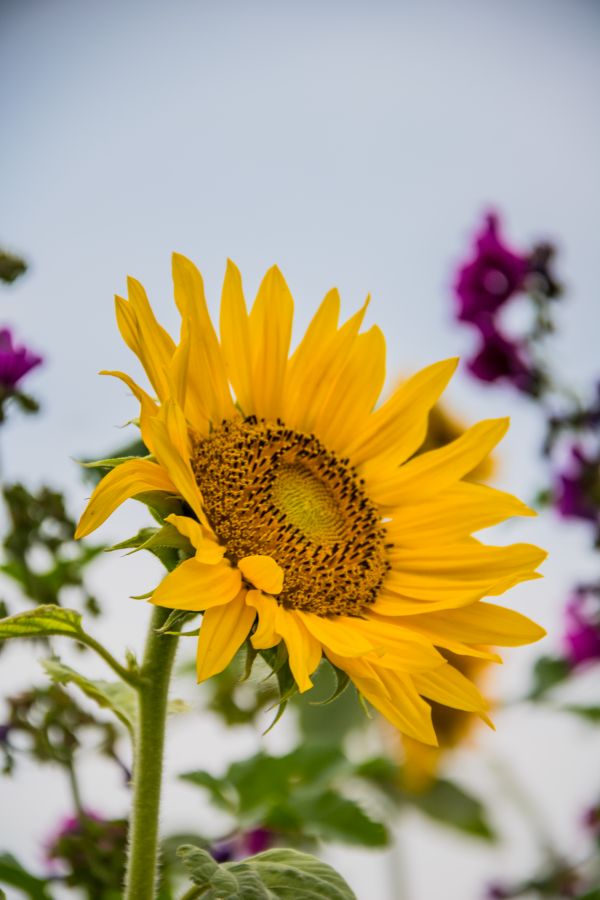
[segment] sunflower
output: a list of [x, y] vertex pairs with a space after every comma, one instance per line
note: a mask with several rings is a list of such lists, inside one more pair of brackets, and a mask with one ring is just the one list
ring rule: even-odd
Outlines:
[[201, 274], [187, 258], [173, 256], [174, 297], [182, 319], [178, 345], [156, 320], [142, 285], [129, 278], [127, 299], [116, 297], [117, 321], [122, 337], [141, 362], [153, 389], [150, 394], [122, 372], [106, 372], [124, 381], [140, 403], [139, 426], [149, 457], [126, 460], [106, 474], [95, 490], [77, 528], [78, 538], [93, 532], [125, 499], [160, 495], [180, 499], [179, 511], [165, 518], [187, 544], [190, 554], [155, 589], [150, 601], [164, 608], [203, 612], [197, 655], [198, 681], [223, 671], [247, 637], [257, 650], [284, 644], [299, 691], [307, 691], [322, 656], [348, 675], [359, 692], [400, 731], [427, 744], [437, 743], [429, 701], [487, 716], [487, 703], [472, 683], [443, 653], [497, 659], [484, 645], [517, 645], [539, 640], [544, 631], [519, 613], [481, 600], [534, 577], [545, 554], [533, 545], [487, 546], [472, 537], [472, 532], [516, 515], [534, 514], [512, 495], [463, 480], [486, 457], [508, 429], [508, 419], [481, 421], [445, 447], [414, 456], [427, 432], [428, 415], [455, 370], [457, 359], [434, 363], [403, 383], [379, 406], [385, 375], [385, 341], [378, 326], [360, 332], [367, 304], [340, 326], [338, 291], [329, 291], [291, 356], [293, 298], [278, 267], [269, 269], [248, 314], [238, 268], [228, 262], [221, 299], [219, 339], [208, 314]]
[[[423, 743], [405, 735], [401, 737], [403, 756], [402, 783], [407, 790], [418, 793], [430, 787], [448, 754], [470, 739], [480, 720], [475, 712], [452, 708], [432, 701], [432, 718], [439, 746], [433, 746]], [[446, 652], [445, 655], [449, 663], [480, 688], [489, 672], [491, 660], [463, 655], [456, 655]], [[394, 732], [396, 740], [398, 733]]]

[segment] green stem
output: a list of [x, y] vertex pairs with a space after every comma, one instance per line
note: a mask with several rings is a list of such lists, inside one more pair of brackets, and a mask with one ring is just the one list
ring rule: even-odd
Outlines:
[[133, 796], [129, 835], [128, 857], [125, 884], [124, 900], [154, 900], [156, 895], [158, 868], [158, 828], [168, 691], [178, 640], [178, 636], [160, 635], [155, 631], [163, 625], [170, 611], [156, 607], [150, 623], [140, 675], [139, 694], [139, 715], [136, 732], [133, 772]]
[[114, 658], [110, 652], [90, 635], [85, 633], [77, 635], [76, 639], [96, 652], [113, 670], [122, 680], [136, 688], [140, 688], [140, 677], [126, 668]]

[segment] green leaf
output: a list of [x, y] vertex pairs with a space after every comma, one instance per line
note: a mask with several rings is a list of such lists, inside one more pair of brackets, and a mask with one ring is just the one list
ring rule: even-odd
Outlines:
[[216, 806], [226, 810], [231, 813], [235, 813], [237, 806], [237, 797], [233, 788], [226, 778], [220, 779], [216, 778], [206, 771], [200, 770], [181, 774], [179, 778], [192, 784], [204, 788], [209, 791], [212, 799]]
[[[293, 806], [295, 814], [304, 822], [304, 829], [306, 833], [324, 840], [336, 841], [369, 847], [381, 847], [389, 844], [389, 834], [384, 824], [373, 820], [364, 811], [356, 801], [344, 797], [332, 790], [325, 790], [314, 796], [297, 795], [294, 799]], [[274, 824], [272, 815], [265, 820], [267, 825]]]
[[53, 605], [44, 605], [0, 620], [0, 640], [21, 637], [44, 637], [52, 635], [63, 635], [78, 638], [84, 634], [81, 624], [81, 614], [73, 610]]
[[[20, 889], [25, 895], [33, 900], [52, 900], [47, 890], [47, 881], [32, 875], [23, 868], [16, 858], [6, 852], [0, 855], [0, 883], [4, 885], [9, 885]], [[0, 898], [4, 894], [0, 889]]]
[[311, 705], [320, 706], [328, 705], [337, 699], [347, 688], [350, 682], [350, 678], [348, 674], [342, 670], [338, 669], [336, 666], [332, 666], [336, 680], [336, 686], [334, 691], [326, 699], [318, 701], [313, 701]]
[[193, 883], [200, 887], [203, 900], [356, 900], [355, 896], [343, 878], [328, 865], [307, 854], [292, 850], [270, 850], [241, 862], [218, 865], [206, 851], [190, 846], [184, 846], [178, 849], [178, 854], [186, 867]]
[[578, 716], [593, 724], [600, 723], [600, 706], [565, 705], [567, 706], [558, 707], [564, 711]]
[[545, 656], [536, 661], [533, 671], [533, 685], [526, 699], [534, 701], [542, 699], [549, 691], [564, 681], [571, 673], [571, 668], [568, 662], [562, 658]]
[[46, 659], [42, 664], [53, 682], [64, 684], [70, 683], [74, 684], [101, 707], [108, 708], [133, 732], [134, 726], [137, 716], [137, 695], [135, 689], [122, 681], [112, 682], [101, 680], [92, 680], [82, 675], [56, 658]]
[[342, 877], [330, 866], [313, 856], [291, 849], [272, 849], [247, 859], [241, 864], [227, 864], [223, 867], [233, 871], [241, 865], [247, 865], [255, 870], [263, 883], [272, 893], [274, 900], [356, 900], [355, 895]]
[[454, 783], [444, 780], [438, 780], [426, 791], [421, 793], [404, 795], [404, 799], [411, 803], [433, 819], [468, 834], [491, 842], [496, 840], [496, 835], [487, 820], [485, 807], [479, 800], [468, 794]]

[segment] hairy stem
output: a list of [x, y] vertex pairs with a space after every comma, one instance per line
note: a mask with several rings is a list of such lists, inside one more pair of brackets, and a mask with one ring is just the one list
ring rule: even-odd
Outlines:
[[152, 900], [156, 897], [158, 868], [158, 830], [168, 692], [178, 640], [177, 636], [156, 634], [156, 630], [163, 625], [170, 611], [157, 607], [153, 613], [148, 633], [138, 686], [139, 702], [139, 715], [136, 732], [133, 772], [133, 796], [129, 834], [128, 857], [125, 884], [124, 900]]
[[136, 674], [126, 668], [114, 658], [110, 652], [90, 635], [86, 633], [77, 636], [77, 640], [96, 652], [113, 670], [122, 680], [134, 687], [140, 688], [140, 677]]

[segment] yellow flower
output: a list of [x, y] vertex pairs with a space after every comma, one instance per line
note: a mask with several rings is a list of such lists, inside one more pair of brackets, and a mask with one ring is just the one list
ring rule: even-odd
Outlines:
[[154, 398], [123, 373], [110, 372], [128, 385], [140, 403], [139, 427], [151, 457], [123, 462], [100, 481], [82, 517], [77, 534], [80, 538], [94, 530], [127, 498], [159, 491], [182, 499], [181, 513], [167, 519], [190, 542], [196, 555], [178, 565], [154, 591], [151, 601], [163, 607], [204, 612], [198, 646], [197, 679], [202, 680], [222, 671], [248, 636], [257, 650], [286, 642], [290, 667], [300, 691], [306, 691], [323, 654], [350, 677], [360, 693], [401, 731], [425, 743], [437, 743], [427, 700], [486, 716], [487, 705], [476, 688], [440, 651], [490, 659], [482, 645], [517, 645], [540, 639], [544, 630], [518, 613], [480, 600], [533, 577], [545, 554], [532, 545], [485, 546], [470, 534], [514, 515], [534, 514], [511, 495], [462, 480], [491, 450], [509, 427], [506, 419], [482, 421], [446, 447], [411, 458], [426, 436], [428, 414], [455, 370], [456, 359], [437, 363], [414, 375], [376, 409], [385, 376], [385, 342], [379, 327], [360, 333], [366, 306], [339, 327], [339, 293], [330, 290], [290, 357], [293, 299], [278, 268], [269, 269], [248, 314], [237, 267], [228, 263], [221, 300], [219, 341], [208, 314], [201, 275], [188, 259], [175, 254], [173, 264], [175, 300], [183, 321], [178, 345], [157, 322], [141, 284], [130, 278], [128, 300], [116, 298], [117, 320], [123, 339], [139, 358], [152, 385]]
[[[432, 718], [438, 741], [438, 747], [425, 744], [406, 735], [402, 735], [402, 746], [404, 753], [404, 763], [402, 777], [404, 787], [411, 791], [418, 792], [427, 789], [435, 778], [447, 754], [469, 739], [480, 718], [475, 713], [449, 707], [432, 702]], [[473, 657], [456, 655], [446, 652], [445, 656], [456, 669], [480, 687], [491, 664], [491, 660]]]

